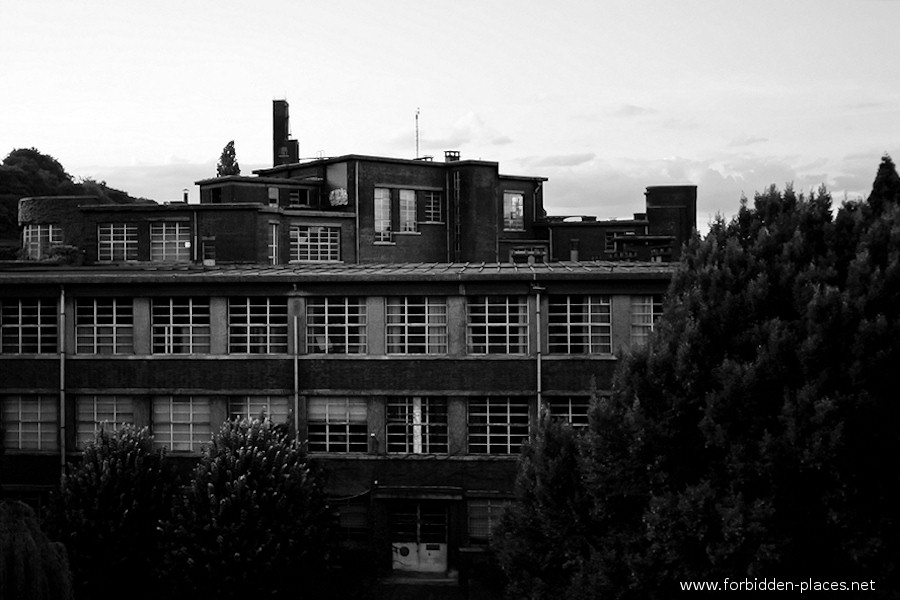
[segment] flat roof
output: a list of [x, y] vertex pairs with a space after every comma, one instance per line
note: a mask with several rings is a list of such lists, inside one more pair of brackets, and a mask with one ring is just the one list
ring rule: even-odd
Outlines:
[[244, 265], [152, 264], [85, 266], [75, 267], [17, 262], [0, 265], [0, 284], [93, 283], [121, 284], [126, 283], [246, 283], [250, 281], [266, 283], [380, 282], [503, 281], [600, 280], [668, 280], [676, 270], [677, 263], [630, 262], [625, 261], [562, 261], [534, 264], [473, 262], [465, 263], [408, 263], [362, 264], [311, 263], [272, 266]]

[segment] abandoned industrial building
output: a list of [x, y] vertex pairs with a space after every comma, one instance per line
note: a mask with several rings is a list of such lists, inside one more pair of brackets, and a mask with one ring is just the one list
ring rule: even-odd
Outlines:
[[347, 542], [372, 549], [383, 572], [431, 572], [453, 577], [486, 547], [499, 509], [512, 498], [517, 453], [544, 409], [579, 426], [586, 423], [590, 390], [608, 391], [618, 352], [642, 343], [652, 329], [680, 250], [696, 226], [696, 186], [647, 187], [644, 210], [623, 221], [545, 215], [542, 178], [501, 175], [495, 162], [465, 159], [452, 151], [441, 161], [350, 155], [301, 161], [288, 131], [287, 102], [274, 101], [273, 166], [252, 175], [199, 180], [200, 203], [104, 205], [88, 197], [25, 197], [18, 208], [25, 260], [0, 264], [0, 417], [4, 454], [0, 473], [5, 492], [32, 499], [56, 487], [61, 472], [103, 423], [149, 426], [156, 443], [177, 460], [193, 461], [225, 418], [266, 416], [279, 423], [289, 419], [312, 456], [328, 470], [328, 491]]

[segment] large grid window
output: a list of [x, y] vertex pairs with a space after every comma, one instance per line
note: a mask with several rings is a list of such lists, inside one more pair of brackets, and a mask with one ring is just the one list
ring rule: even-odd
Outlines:
[[367, 406], [365, 398], [327, 397], [315, 397], [308, 400], [308, 447], [310, 452], [366, 452], [368, 448]]
[[442, 222], [443, 218], [442, 211], [442, 201], [440, 192], [428, 191], [430, 192], [424, 192], [424, 218], [426, 222], [431, 222], [435, 223]]
[[3, 299], [0, 303], [0, 354], [10, 354], [53, 353], [57, 352], [58, 317], [56, 299], [23, 299], [19, 300]]
[[354, 297], [326, 297], [322, 298], [310, 298], [307, 302], [306, 314], [307, 318], [307, 353], [344, 354], [364, 354], [367, 350], [366, 321], [366, 306], [364, 298]]
[[588, 416], [590, 404], [590, 397], [586, 396], [573, 396], [569, 397], [549, 397], [545, 398], [545, 402], [549, 410], [551, 418], [565, 422], [575, 428], [582, 428], [588, 426]]
[[514, 454], [519, 452], [522, 444], [529, 437], [530, 425], [529, 402], [528, 397], [482, 397], [470, 399], [468, 405], [468, 448], [470, 454]]
[[387, 350], [388, 354], [446, 354], [448, 349], [447, 306], [445, 298], [418, 296], [406, 296], [404, 297], [388, 297], [386, 301], [386, 330]]
[[523, 194], [518, 192], [504, 192], [503, 201], [503, 226], [505, 230], [519, 231], [524, 230], [524, 209]]
[[289, 409], [288, 397], [283, 396], [245, 396], [229, 399], [229, 414], [231, 419], [248, 420], [268, 420], [274, 423], [284, 423], [288, 421]]
[[470, 542], [479, 543], [488, 543], [491, 539], [494, 526], [498, 523], [501, 516], [511, 502], [507, 499], [491, 498], [483, 499], [470, 499], [467, 504], [468, 518], [468, 533]]
[[138, 230], [137, 225], [124, 223], [103, 223], [97, 225], [98, 255], [98, 261], [136, 261], [138, 257]]
[[62, 230], [60, 226], [55, 224], [30, 224], [23, 227], [23, 248], [28, 259], [33, 260], [38, 260], [45, 257], [51, 247], [62, 243]]
[[391, 214], [391, 197], [390, 190], [385, 188], [375, 188], [374, 193], [374, 220], [375, 242], [392, 242]]
[[228, 304], [229, 352], [239, 354], [252, 354], [287, 353], [288, 321], [287, 300], [282, 298], [247, 297], [245, 298], [230, 298]]
[[155, 446], [175, 452], [196, 452], [211, 441], [212, 430], [210, 416], [210, 402], [208, 398], [195, 396], [158, 396], [153, 398], [152, 419], [152, 427]]
[[399, 190], [399, 205], [400, 227], [400, 232], [417, 232], [417, 211], [416, 192], [412, 190]]
[[291, 260], [305, 262], [340, 262], [340, 227], [296, 225], [291, 227]]
[[51, 395], [12, 395], [0, 397], [0, 423], [2, 423], [4, 448], [15, 450], [58, 450], [58, 397]]
[[269, 226], [268, 253], [268, 261], [270, 265], [276, 265], [280, 263], [280, 246], [279, 242], [280, 230], [279, 224], [275, 223], [270, 223]]
[[631, 325], [631, 344], [635, 347], [639, 347], [646, 344], [651, 332], [653, 331], [655, 324], [662, 312], [662, 308], [663, 300], [662, 295], [643, 295], [639, 296], [632, 296], [631, 301], [632, 327]]
[[89, 442], [94, 440], [99, 431], [104, 430], [113, 432], [125, 425], [134, 424], [134, 404], [132, 396], [102, 395], [81, 395], [76, 398], [77, 411], [76, 420], [76, 442], [78, 447], [82, 448]]
[[151, 312], [152, 324], [152, 352], [158, 354], [208, 353], [210, 349], [210, 308], [208, 299], [180, 298], [166, 298], [164, 299], [153, 299]]
[[548, 324], [549, 350], [552, 353], [577, 354], [610, 354], [612, 350], [611, 302], [609, 296], [570, 295], [566, 296], [549, 296]]
[[447, 401], [443, 398], [411, 397], [388, 398], [387, 409], [387, 423], [386, 427], [387, 449], [388, 453], [425, 454], [447, 453], [448, 449]]
[[525, 297], [515, 296], [474, 296], [467, 299], [467, 346], [469, 354], [523, 354], [527, 352], [527, 335], [528, 331], [527, 316], [527, 303]]
[[191, 230], [189, 222], [171, 221], [150, 223], [150, 260], [158, 262], [189, 262], [191, 258]]
[[101, 299], [77, 299], [75, 319], [76, 331], [76, 352], [84, 354], [133, 354], [133, 307], [131, 299], [109, 298]]

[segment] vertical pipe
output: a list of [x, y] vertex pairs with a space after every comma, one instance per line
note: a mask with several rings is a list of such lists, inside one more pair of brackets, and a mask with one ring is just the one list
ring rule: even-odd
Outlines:
[[66, 458], [66, 423], [67, 419], [66, 408], [66, 387], [65, 383], [66, 373], [66, 341], [67, 337], [65, 311], [65, 293], [64, 286], [60, 286], [58, 313], [59, 317], [58, 341], [59, 347], [59, 440], [61, 474], [65, 474]]
[[538, 415], [539, 419], [543, 409], [542, 386], [542, 290], [545, 289], [534, 283], [533, 290], [535, 291], [536, 311], [536, 323], [535, 327], [536, 337], [536, 394]]
[[355, 210], [356, 220], [355, 232], [356, 258], [354, 262], [357, 264], [361, 263], [360, 250], [360, 213], [359, 182], [359, 161], [357, 160], [354, 165], [354, 180]]
[[294, 339], [293, 366], [293, 423], [295, 431], [295, 440], [300, 441], [299, 423], [299, 352], [300, 340], [298, 316], [295, 314], [293, 318]]

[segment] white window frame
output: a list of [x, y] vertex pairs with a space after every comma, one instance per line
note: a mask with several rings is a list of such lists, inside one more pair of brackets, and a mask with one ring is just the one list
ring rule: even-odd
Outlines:
[[548, 299], [548, 348], [550, 353], [559, 354], [612, 354], [612, 314], [611, 297], [607, 295], [550, 295]]
[[646, 344], [662, 311], [663, 297], [660, 293], [652, 295], [636, 295], [631, 297], [631, 345], [634, 347], [640, 347]]
[[126, 223], [101, 223], [97, 225], [98, 262], [125, 262], [138, 260], [138, 228], [136, 224]]
[[374, 193], [374, 228], [375, 242], [389, 243], [393, 241], [392, 228], [391, 191], [387, 188], [375, 188]]
[[29, 260], [39, 260], [45, 257], [51, 247], [62, 244], [62, 229], [60, 225], [54, 224], [26, 224], [23, 229], [23, 246], [26, 255]]
[[58, 349], [58, 320], [57, 303], [55, 299], [30, 298], [26, 299], [7, 299], [0, 299], [0, 354], [55, 354]]
[[361, 297], [328, 297], [308, 298], [306, 306], [306, 351], [310, 354], [365, 354], [367, 350], [367, 308], [365, 298]]
[[55, 395], [35, 394], [16, 395], [0, 396], [0, 421], [3, 425], [3, 447], [9, 450], [34, 451], [40, 452], [59, 450], [59, 426], [58, 422], [59, 400]]
[[191, 227], [188, 221], [158, 221], [150, 223], [150, 261], [155, 262], [191, 262]]
[[288, 311], [286, 298], [254, 297], [228, 298], [228, 352], [234, 354], [285, 354], [288, 350]]
[[414, 233], [418, 231], [417, 224], [417, 200], [415, 191], [407, 189], [399, 189], [399, 231], [403, 233]]
[[77, 298], [75, 305], [76, 354], [134, 354], [134, 326], [133, 303], [131, 298]]
[[487, 296], [471, 296], [467, 298], [467, 352], [474, 355], [503, 354], [523, 355], [528, 353], [528, 307], [526, 297], [505, 295]]
[[260, 419], [279, 424], [287, 422], [290, 411], [289, 400], [287, 396], [254, 395], [229, 398], [229, 418], [251, 421]]
[[171, 452], [197, 453], [211, 441], [212, 433], [210, 399], [203, 396], [187, 396], [165, 395], [163, 396], [154, 396], [152, 400], [152, 428], [155, 446]]
[[503, 229], [507, 231], [525, 231], [524, 208], [524, 193], [517, 191], [504, 191], [503, 196]]
[[279, 243], [280, 227], [278, 223], [269, 223], [269, 230], [268, 253], [268, 261], [270, 265], [276, 265], [280, 264], [280, 245]]
[[395, 454], [447, 454], [449, 446], [447, 399], [442, 397], [432, 397], [412, 396], [410, 397], [391, 397], [387, 399], [386, 428], [387, 453]]
[[310, 452], [361, 453], [368, 452], [368, 417], [367, 402], [365, 398], [349, 397], [312, 397], [308, 399], [308, 448]]
[[76, 445], [80, 450], [89, 442], [95, 439], [100, 430], [104, 430], [114, 432], [123, 426], [134, 424], [134, 400], [132, 396], [114, 395], [77, 395], [76, 400]]
[[385, 333], [387, 354], [414, 354], [439, 355], [448, 353], [448, 311], [446, 298], [430, 296], [390, 296], [385, 299]]
[[530, 401], [528, 397], [512, 396], [486, 396], [469, 398], [467, 425], [469, 454], [493, 454], [507, 455], [516, 454], [520, 451], [522, 443], [528, 439], [530, 434]]
[[341, 262], [341, 228], [336, 226], [316, 225], [292, 225], [290, 230], [291, 234], [290, 242], [291, 262]]
[[210, 308], [209, 298], [171, 297], [167, 298], [153, 298], [151, 302], [151, 349], [153, 354], [188, 354], [209, 353], [211, 341]]
[[443, 223], [442, 196], [441, 192], [433, 191], [426, 191], [423, 193], [424, 197], [424, 216], [425, 222], [432, 223]]
[[591, 400], [589, 396], [545, 396], [544, 401], [549, 411], [551, 418], [560, 420], [565, 422], [574, 428], [578, 429], [587, 427], [589, 423], [589, 413]]

